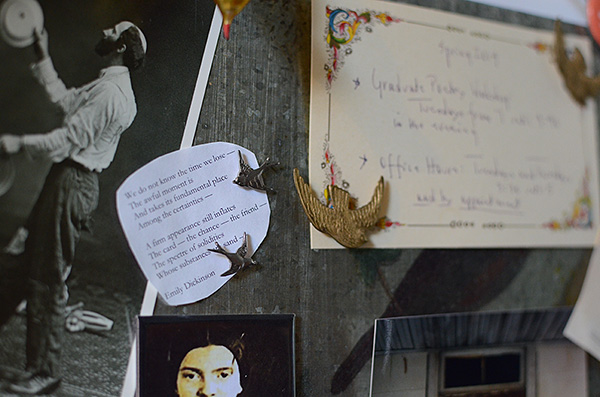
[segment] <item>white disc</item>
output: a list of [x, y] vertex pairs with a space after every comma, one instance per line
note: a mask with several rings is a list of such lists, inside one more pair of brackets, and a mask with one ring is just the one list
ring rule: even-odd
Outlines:
[[44, 23], [42, 10], [39, 4], [36, 0], [5, 0], [0, 9], [0, 33], [5, 42], [14, 47], [24, 47], [32, 44], [35, 39], [34, 33], [36, 29], [40, 31], [43, 29]]

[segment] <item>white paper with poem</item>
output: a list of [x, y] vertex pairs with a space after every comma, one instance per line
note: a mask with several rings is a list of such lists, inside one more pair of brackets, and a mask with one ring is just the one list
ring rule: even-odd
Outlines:
[[245, 188], [232, 183], [240, 171], [238, 150], [253, 169], [259, 167], [254, 154], [247, 149], [231, 143], [218, 142], [195, 146], [173, 152], [155, 159], [129, 176], [117, 191], [117, 208], [120, 221], [131, 249], [148, 281], [154, 285], [163, 299], [170, 305], [180, 305], [194, 302], [207, 297], [224, 285], [232, 276], [220, 276], [230, 268], [230, 262], [225, 256], [207, 250], [215, 248], [217, 242], [229, 252], [235, 252], [242, 245], [244, 233], [248, 235], [248, 256], [252, 255], [266, 236], [270, 217], [268, 198], [265, 192]]

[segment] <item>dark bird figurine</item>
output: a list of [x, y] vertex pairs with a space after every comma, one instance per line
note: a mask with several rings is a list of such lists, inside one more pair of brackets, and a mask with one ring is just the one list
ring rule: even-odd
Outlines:
[[308, 184], [304, 182], [297, 169], [293, 169], [294, 182], [307, 217], [316, 229], [330, 236], [343, 246], [349, 248], [356, 248], [368, 241], [366, 234], [367, 230], [376, 225], [380, 218], [379, 214], [384, 191], [384, 183], [383, 176], [379, 179], [372, 198], [369, 203], [358, 209], [351, 209], [351, 198], [348, 192], [334, 185], [327, 186], [332, 201], [326, 205], [322, 203]]
[[240, 170], [238, 176], [232, 181], [241, 186], [271, 192], [275, 191], [265, 185], [262, 175], [265, 170], [279, 165], [279, 162], [271, 161], [268, 157], [260, 167], [256, 169], [251, 168], [244, 159], [240, 151], [238, 150], [240, 166]]
[[246, 258], [247, 252], [247, 236], [245, 232], [244, 233], [243, 240], [242, 244], [235, 253], [231, 253], [227, 251], [216, 241], [216, 248], [207, 250], [224, 255], [228, 258], [231, 263], [230, 269], [220, 275], [223, 277], [236, 274], [239, 271], [254, 265], [258, 265], [258, 263], [251, 258]]
[[584, 106], [587, 97], [596, 96], [600, 91], [600, 76], [588, 77], [586, 73], [587, 68], [585, 61], [580, 51], [576, 47], [570, 59], [567, 55], [560, 20], [555, 21], [555, 38], [554, 53], [557, 65], [564, 79], [566, 86], [573, 97], [580, 105]]

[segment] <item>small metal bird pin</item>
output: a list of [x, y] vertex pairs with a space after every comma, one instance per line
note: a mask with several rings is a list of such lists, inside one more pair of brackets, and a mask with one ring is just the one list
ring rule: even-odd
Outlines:
[[302, 205], [309, 220], [316, 229], [330, 236], [343, 246], [349, 248], [357, 248], [368, 241], [366, 234], [369, 228], [377, 224], [384, 193], [384, 181], [382, 176], [379, 180], [369, 203], [357, 209], [352, 209], [350, 193], [334, 185], [328, 185], [328, 189], [331, 200], [327, 205], [322, 203], [311, 188], [299, 174], [298, 169], [294, 169], [293, 173], [295, 185]]
[[279, 165], [279, 162], [271, 161], [268, 157], [261, 166], [256, 169], [251, 168], [244, 159], [240, 151], [238, 149], [240, 168], [238, 176], [232, 182], [244, 187], [250, 187], [259, 190], [273, 192], [275, 191], [265, 185], [262, 175], [265, 170]]
[[223, 277], [236, 274], [239, 271], [254, 265], [258, 265], [258, 263], [251, 258], [246, 258], [247, 252], [247, 235], [244, 231], [243, 241], [242, 244], [235, 253], [231, 253], [227, 251], [216, 241], [216, 249], [208, 249], [208, 251], [218, 253], [224, 255], [228, 258], [231, 263], [230, 269], [220, 275]]

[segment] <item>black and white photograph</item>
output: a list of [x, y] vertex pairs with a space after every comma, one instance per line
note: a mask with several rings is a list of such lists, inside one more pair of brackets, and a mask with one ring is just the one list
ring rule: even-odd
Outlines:
[[0, 161], [0, 313], [0, 395], [113, 396], [120, 394], [135, 333], [135, 319], [140, 310], [146, 281], [130, 251], [118, 221], [115, 206], [115, 191], [127, 176], [158, 156], [179, 149], [215, 8], [214, 3], [200, 0], [165, 1], [126, 1], [6, 0], [0, 2]]
[[182, 397], [201, 396], [232, 397], [265, 396], [282, 397], [295, 396], [294, 341], [294, 316], [290, 314], [255, 315], [191, 316], [159, 316], [139, 317], [138, 386], [140, 396]]

